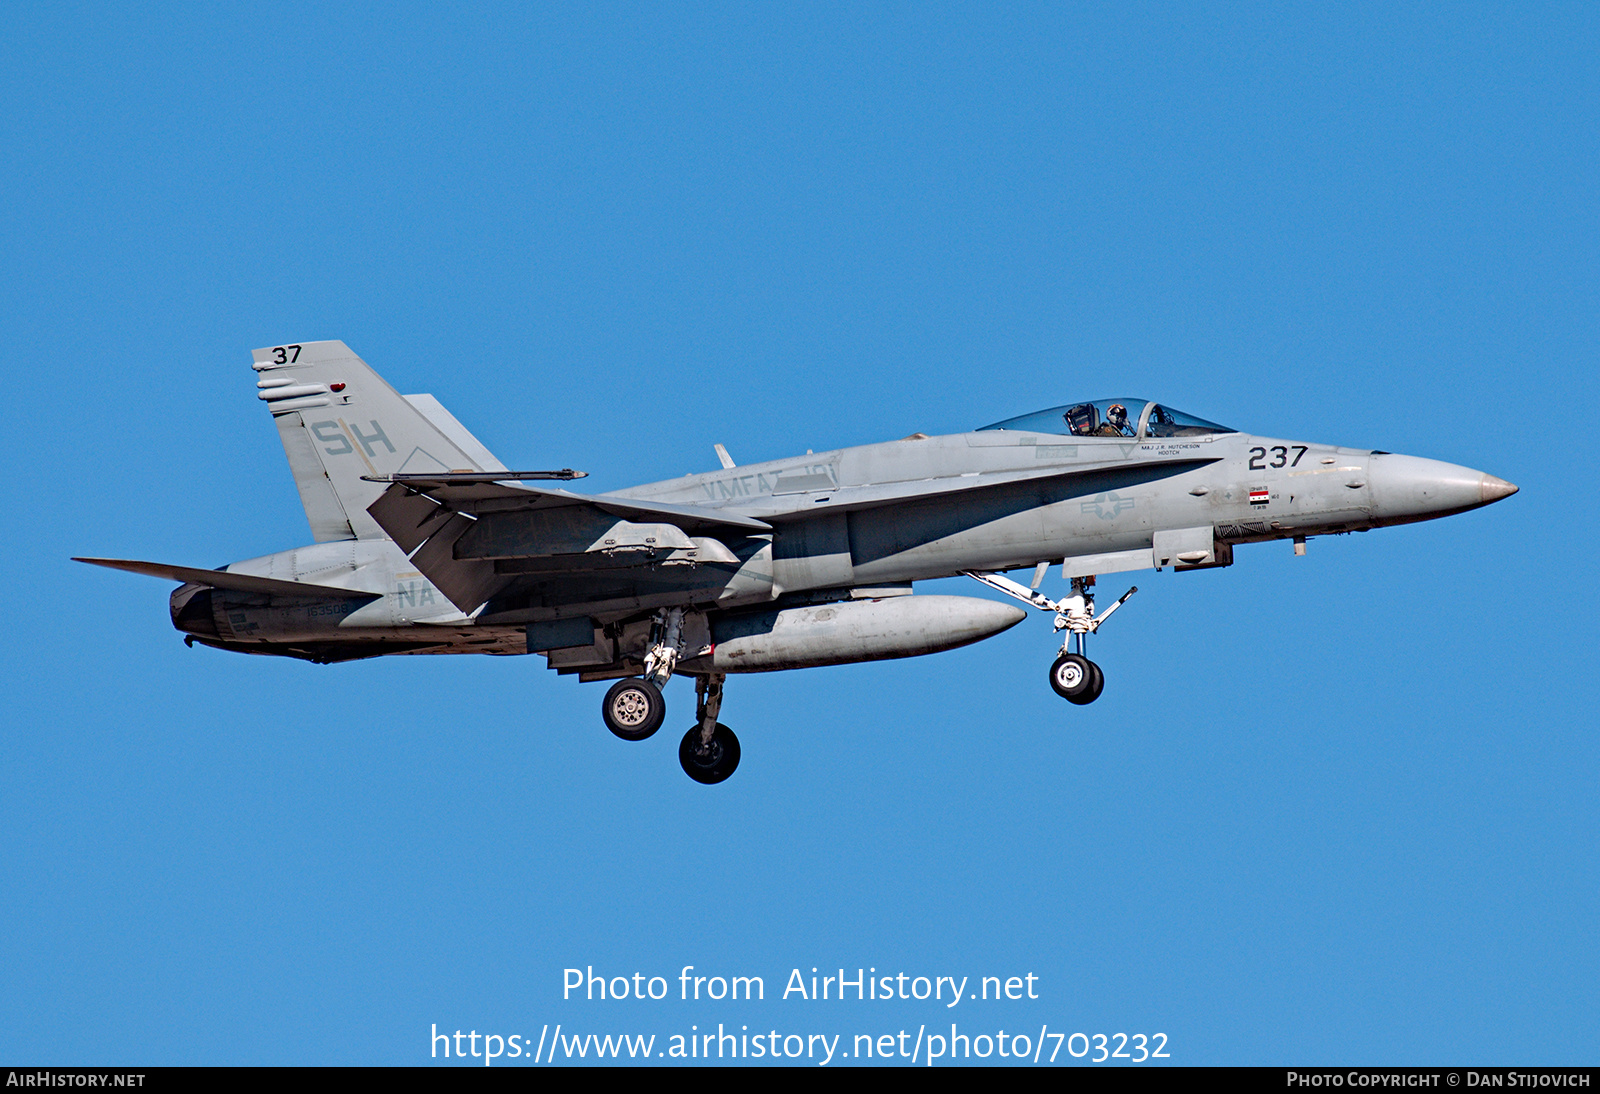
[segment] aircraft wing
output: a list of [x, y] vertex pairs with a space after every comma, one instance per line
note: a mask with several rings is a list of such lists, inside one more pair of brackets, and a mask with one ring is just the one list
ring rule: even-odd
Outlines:
[[670, 551], [701, 562], [738, 563], [738, 558], [715, 537], [772, 531], [764, 520], [716, 509], [607, 495], [586, 495], [514, 481], [492, 480], [484, 473], [388, 476], [389, 488], [366, 510], [426, 577], [460, 609], [469, 613], [517, 581], [517, 567], [496, 566], [514, 560], [538, 559], [547, 568], [577, 573], [599, 568], [632, 551], [644, 561]]
[[381, 594], [371, 592], [208, 569], [132, 560], [73, 557], [75, 561], [186, 583], [198, 584], [244, 592], [285, 596], [365, 598], [376, 600]]

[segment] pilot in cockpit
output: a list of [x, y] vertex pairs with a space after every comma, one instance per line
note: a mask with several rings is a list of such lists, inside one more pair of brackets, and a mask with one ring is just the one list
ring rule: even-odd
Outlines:
[[1134, 429], [1130, 426], [1126, 409], [1122, 404], [1114, 403], [1107, 408], [1105, 421], [1100, 421], [1098, 409], [1092, 402], [1070, 406], [1064, 415], [1071, 433], [1078, 436], [1122, 437], [1134, 435]]
[[1129, 426], [1126, 408], [1121, 404], [1114, 403], [1107, 409], [1105, 422], [1096, 430], [1094, 435], [1119, 437], [1133, 435], [1133, 429]]

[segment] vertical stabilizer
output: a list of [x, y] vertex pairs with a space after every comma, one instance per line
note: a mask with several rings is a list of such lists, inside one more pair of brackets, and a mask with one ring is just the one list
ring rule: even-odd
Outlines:
[[339, 340], [260, 348], [253, 353], [259, 395], [273, 415], [316, 542], [387, 537], [366, 510], [384, 490], [384, 484], [364, 481], [362, 476], [453, 470], [504, 470], [503, 466], [431, 396], [401, 396]]

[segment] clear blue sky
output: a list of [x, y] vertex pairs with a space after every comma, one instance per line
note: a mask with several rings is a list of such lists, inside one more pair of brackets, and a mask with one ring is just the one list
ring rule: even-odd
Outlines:
[[[0, 782], [0, 1058], [13, 1063], [422, 1063], [431, 1030], [687, 1033], [690, 1025], [846, 1035], [935, 1028], [1167, 1033], [1175, 1063], [1595, 1063], [1600, 910], [1595, 545], [1597, 9], [1592, 5], [589, 5], [529, 7], [34, 5], [0, 15], [0, 297], [12, 495]], [[599, 723], [600, 688], [546, 672], [542, 658], [397, 658], [331, 667], [185, 648], [166, 617], [168, 584], [68, 563], [78, 553], [212, 566], [306, 543], [310, 535], [248, 361], [254, 346], [342, 338], [403, 391], [431, 391], [512, 467], [583, 467], [598, 490], [713, 468], [719, 441], [741, 462], [980, 424], [1078, 398], [1131, 392], [1255, 432], [1445, 458], [1518, 482], [1519, 496], [1471, 515], [1365, 535], [1243, 548], [1228, 571], [1132, 575], [1142, 588], [1094, 646], [1109, 683], [1095, 707], [1070, 708], [1045, 683], [1053, 642], [1044, 616], [984, 644], [931, 658], [731, 679], [723, 716], [744, 742], [741, 770], [716, 789], [690, 783], [674, 758], [693, 695], [674, 682], [667, 730], [642, 745], [618, 742]], [[1035, 1001], [833, 1005], [776, 999], [793, 967], [937, 976], [1037, 975]], [[610, 975], [763, 975], [769, 998], [755, 1005], [561, 1001], [562, 969], [590, 965]]]

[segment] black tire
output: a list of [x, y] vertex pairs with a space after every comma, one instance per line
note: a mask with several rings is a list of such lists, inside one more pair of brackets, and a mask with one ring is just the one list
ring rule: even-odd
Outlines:
[[1072, 703], [1080, 705], [1093, 701], [1090, 697], [1094, 678], [1094, 664], [1078, 654], [1066, 653], [1058, 657], [1051, 667], [1049, 675], [1051, 687], [1058, 695]]
[[1105, 678], [1103, 673], [1098, 664], [1091, 661], [1089, 664], [1092, 671], [1092, 683], [1086, 698], [1080, 701], [1085, 705], [1092, 703], [1099, 698], [1104, 688]]
[[725, 780], [736, 770], [740, 760], [740, 745], [734, 733], [723, 724], [716, 723], [709, 753], [705, 756], [699, 755], [700, 729], [698, 725], [691, 727], [682, 740], [679, 751], [680, 764], [691, 779], [702, 784], [715, 784]]
[[602, 715], [607, 728], [620, 739], [631, 741], [643, 740], [654, 734], [663, 723], [666, 711], [665, 701], [656, 686], [648, 680], [637, 678], [621, 679], [609, 689], [602, 704]]

